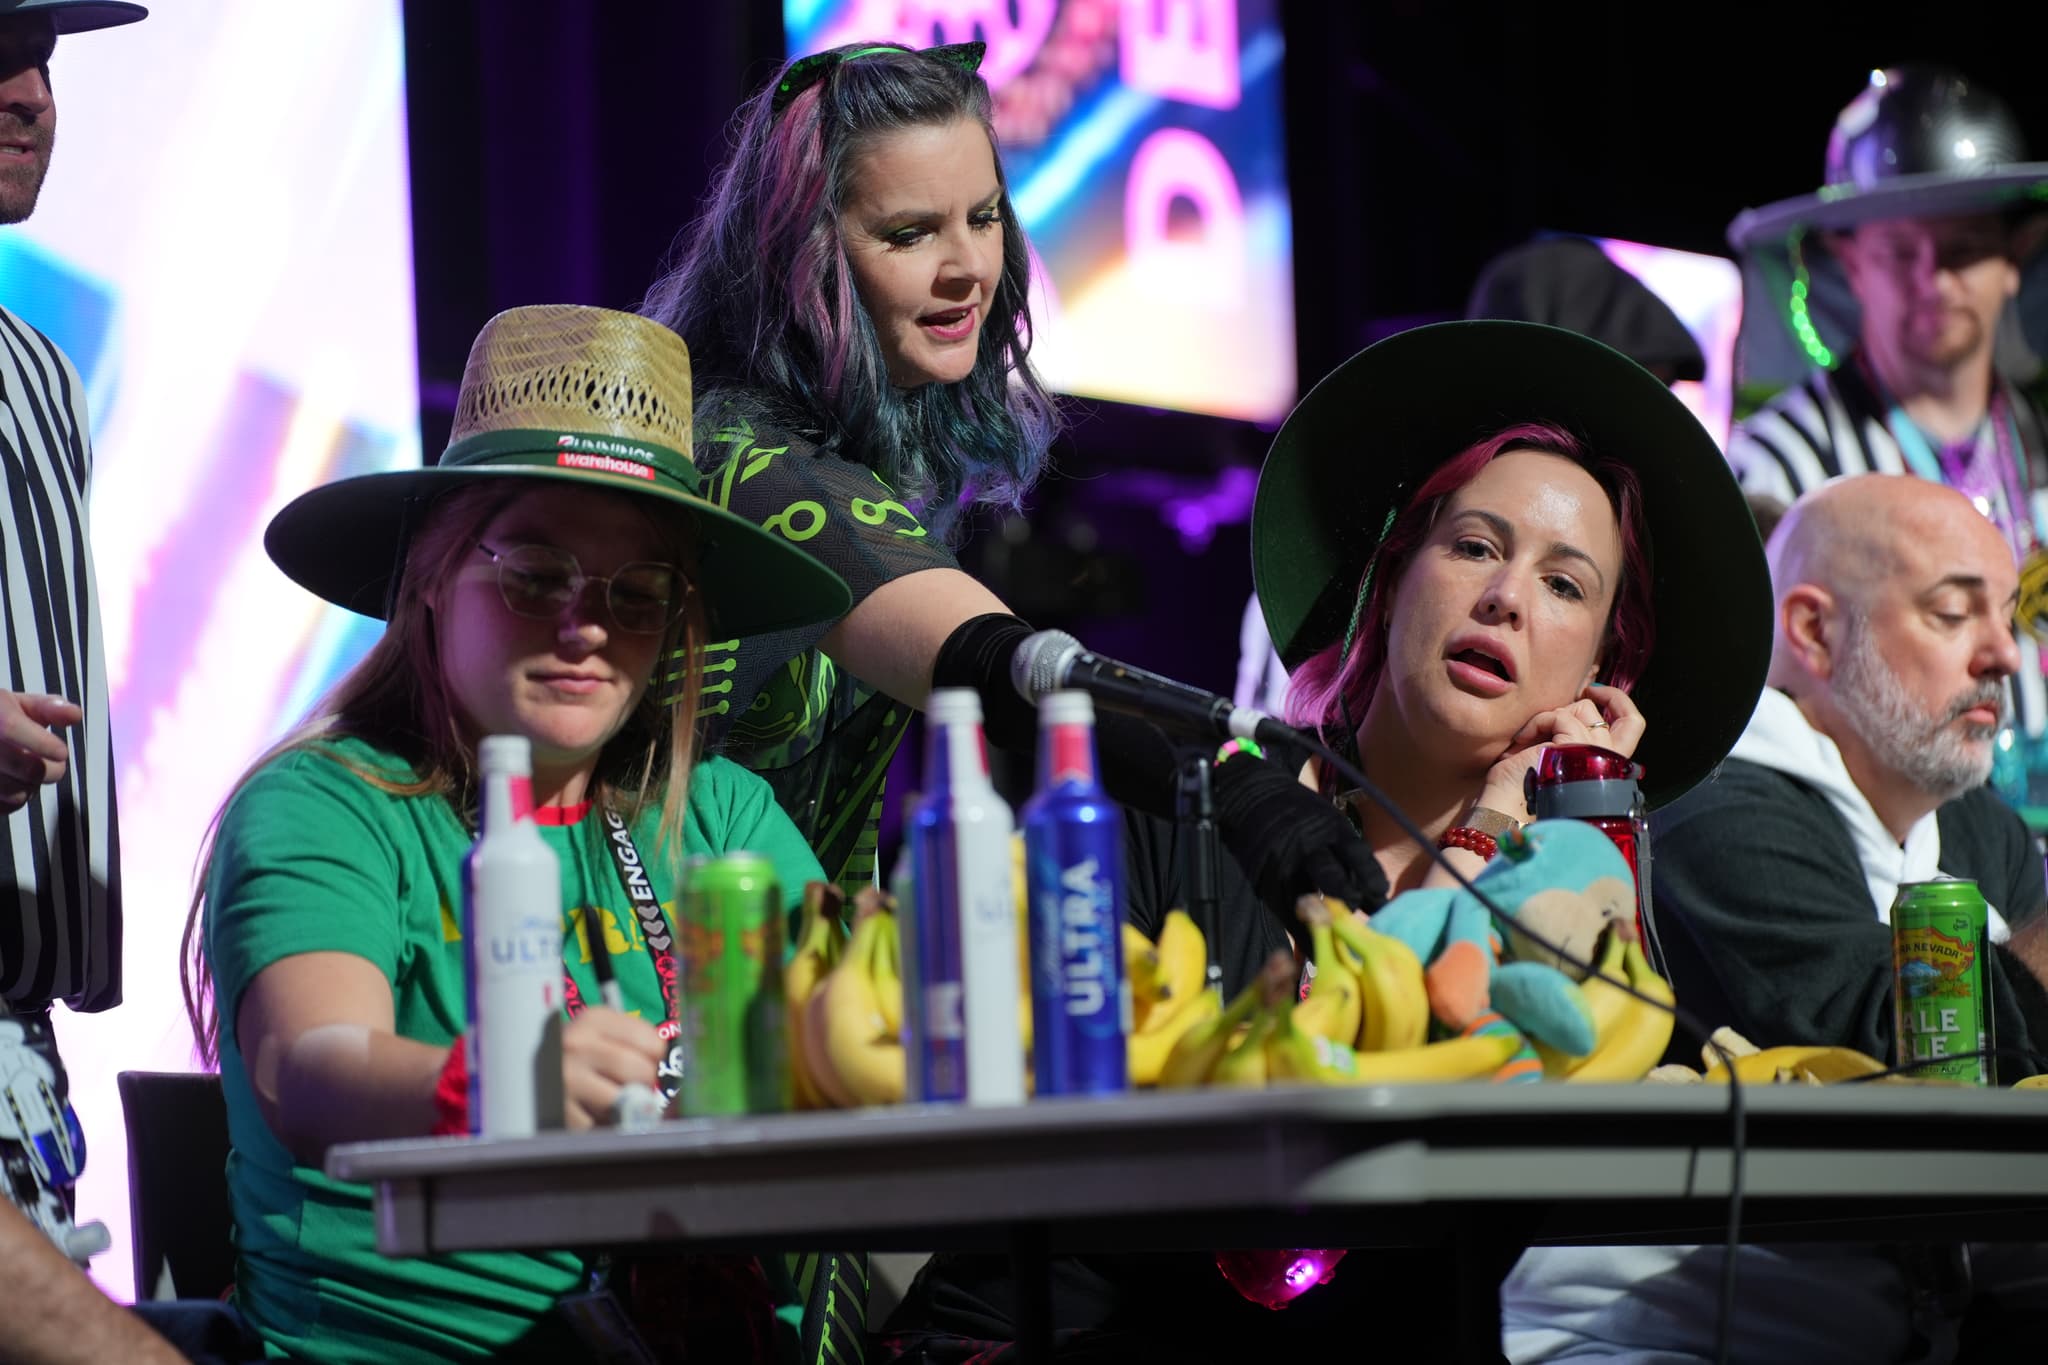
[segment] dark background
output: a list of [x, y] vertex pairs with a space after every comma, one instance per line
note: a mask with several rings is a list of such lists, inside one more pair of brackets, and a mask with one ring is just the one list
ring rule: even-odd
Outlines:
[[[2048, 151], [2048, 96], [2035, 48], [1991, 8], [1840, 6], [1477, 5], [1401, 0], [1283, 2], [1300, 369], [1304, 387], [1368, 341], [1408, 325], [1457, 315], [1477, 270], [1494, 253], [1543, 229], [1615, 236], [1700, 251], [1723, 251], [1723, 228], [1741, 208], [1816, 188], [1831, 121], [1875, 65], [1935, 59], [1958, 65], [2013, 104], [2037, 154]], [[722, 157], [730, 114], [779, 64], [783, 41], [777, 0], [605, 4], [575, 0], [411, 0], [406, 25], [424, 448], [439, 451], [470, 338], [497, 310], [558, 300], [634, 309]], [[1076, 401], [1054, 472], [1034, 495], [1029, 524], [983, 517], [962, 557], [1028, 620], [1076, 629], [1094, 648], [1221, 691], [1232, 686], [1238, 622], [1249, 591], [1247, 528], [1228, 514], [1205, 540], [1168, 526], [1161, 504], [1213, 494], [1231, 469], [1255, 469], [1271, 432], [1248, 424]]]

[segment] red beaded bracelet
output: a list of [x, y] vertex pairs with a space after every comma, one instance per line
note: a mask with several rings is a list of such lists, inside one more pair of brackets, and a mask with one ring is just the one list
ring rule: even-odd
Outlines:
[[469, 1081], [465, 1036], [458, 1035], [438, 1077], [434, 1098], [436, 1119], [429, 1132], [433, 1135], [467, 1135], [470, 1131], [468, 1107]]
[[1497, 842], [1494, 836], [1469, 826], [1455, 826], [1445, 830], [1438, 838], [1438, 846], [1443, 849], [1458, 848], [1471, 852], [1487, 860], [1493, 859], [1497, 852]]

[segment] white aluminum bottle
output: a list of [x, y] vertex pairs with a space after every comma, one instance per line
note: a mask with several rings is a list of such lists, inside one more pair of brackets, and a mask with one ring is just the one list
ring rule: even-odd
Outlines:
[[468, 953], [468, 1051], [470, 1128], [473, 1135], [494, 1138], [525, 1136], [563, 1124], [560, 1039], [563, 985], [561, 884], [558, 859], [531, 819], [531, 745], [524, 736], [487, 736], [479, 746], [482, 793], [478, 837], [463, 865], [463, 934]]
[[915, 904], [909, 943], [915, 954], [916, 996], [906, 996], [909, 1098], [929, 1101], [962, 1100], [974, 1105], [1015, 1105], [1025, 1098], [1020, 1012], [1019, 934], [1011, 860], [1012, 813], [989, 779], [979, 696], [971, 689], [936, 689], [926, 702], [927, 746], [924, 796], [906, 831], [911, 846]]

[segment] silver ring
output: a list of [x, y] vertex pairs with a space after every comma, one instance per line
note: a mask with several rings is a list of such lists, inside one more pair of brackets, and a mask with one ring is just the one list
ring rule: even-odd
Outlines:
[[1609, 724], [1605, 719], [1601, 719], [1588, 723], [1588, 728], [1608, 728]]

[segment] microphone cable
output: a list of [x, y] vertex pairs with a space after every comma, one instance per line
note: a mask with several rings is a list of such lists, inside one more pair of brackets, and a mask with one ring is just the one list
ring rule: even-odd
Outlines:
[[[1992, 1061], [2002, 1057], [2021, 1059], [2041, 1073], [2048, 1073], [2048, 1054], [2021, 1048], [1993, 1046], [1979, 1049], [1971, 1049], [1934, 1058], [1925, 1058], [1899, 1064], [1863, 1075], [1845, 1078], [1836, 1084], [1862, 1084], [1896, 1078], [1909, 1078], [1911, 1073], [1937, 1065], [1974, 1057]], [[2011, 1088], [2007, 1086], [1966, 1087], [1969, 1088]]]
[[[1725, 1249], [1718, 1298], [1715, 1332], [1717, 1365], [1729, 1365], [1744, 1190], [1746, 1143], [1746, 1116], [1741, 1083], [1735, 1072], [1733, 1055], [1689, 1012], [1674, 1003], [1668, 1004], [1634, 988], [1631, 984], [1606, 977], [1608, 984], [1673, 1015], [1673, 1020], [1718, 1057], [1727, 1077], [1729, 1100], [1727, 1111], [1731, 1157]], [[1435, 842], [1354, 763], [1307, 730], [1288, 726], [1292, 742], [1323, 760], [1383, 811], [1465, 890], [1481, 903], [1509, 943], [1516, 934], [1589, 976], [1597, 973], [1597, 965], [1580, 959], [1516, 921], [1447, 858]]]

